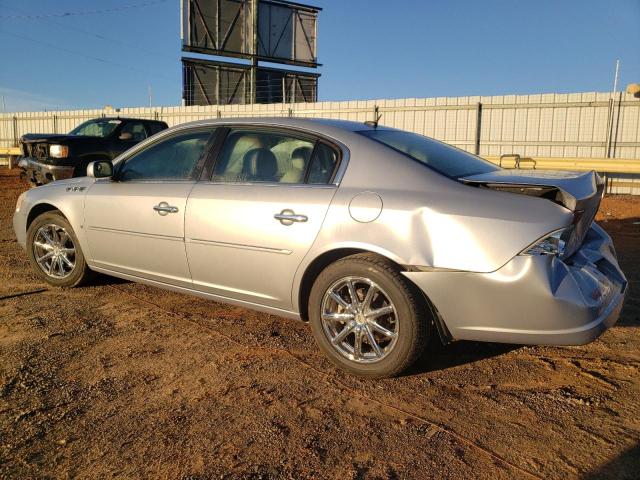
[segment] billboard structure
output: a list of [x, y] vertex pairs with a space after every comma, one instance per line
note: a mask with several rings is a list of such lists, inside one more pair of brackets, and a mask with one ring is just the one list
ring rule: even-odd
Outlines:
[[282, 0], [182, 0], [182, 23], [181, 34], [183, 51], [250, 60], [250, 64], [204, 61], [191, 58], [183, 58], [183, 97], [186, 105], [242, 103], [273, 103], [283, 101], [317, 101], [317, 80], [320, 74], [260, 67], [259, 61], [315, 68], [319, 66], [317, 59], [317, 18], [320, 8]]
[[[257, 67], [254, 71], [252, 66], [242, 64], [183, 57], [183, 101], [186, 106], [201, 105], [218, 105], [260, 103], [292, 103], [313, 102], [317, 101], [317, 80], [320, 74], [273, 68]], [[252, 70], [255, 74], [255, 82], [257, 86], [255, 92], [256, 96], [252, 103], [251, 79]]]

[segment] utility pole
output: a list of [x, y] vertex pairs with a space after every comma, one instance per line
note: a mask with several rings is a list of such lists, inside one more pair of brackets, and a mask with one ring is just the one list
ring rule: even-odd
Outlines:
[[615, 106], [615, 98], [617, 91], [619, 73], [620, 61], [616, 59], [616, 64], [614, 77], [613, 90], [610, 97], [609, 103], [609, 107], [607, 125], [605, 154], [606, 158], [611, 158], [611, 148], [613, 141], [612, 137], [613, 135], [614, 120]]
[[149, 107], [152, 107], [152, 89], [151, 84], [148, 84], [148, 91]]
[[2, 112], [5, 113], [6, 113], [6, 110], [5, 99], [4, 95], [1, 96], [2, 106]]

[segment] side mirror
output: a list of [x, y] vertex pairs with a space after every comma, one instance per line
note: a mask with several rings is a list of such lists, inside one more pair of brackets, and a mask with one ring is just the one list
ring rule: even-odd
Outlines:
[[94, 178], [105, 178], [112, 177], [113, 173], [113, 166], [112, 162], [107, 160], [108, 161], [95, 161], [88, 164], [87, 169], [87, 176]]
[[122, 140], [128, 141], [133, 139], [133, 135], [132, 134], [128, 132], [125, 132], [120, 134], [119, 139]]

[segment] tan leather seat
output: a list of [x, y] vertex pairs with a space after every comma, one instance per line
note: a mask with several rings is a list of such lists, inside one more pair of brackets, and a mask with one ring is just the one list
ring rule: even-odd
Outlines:
[[313, 150], [309, 147], [299, 147], [292, 152], [291, 157], [291, 167], [280, 180], [281, 183], [302, 183], [304, 179], [303, 178], [306, 166]]

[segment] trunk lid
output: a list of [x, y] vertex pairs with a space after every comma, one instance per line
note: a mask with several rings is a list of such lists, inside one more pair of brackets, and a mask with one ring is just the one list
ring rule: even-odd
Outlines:
[[598, 210], [604, 189], [604, 183], [599, 175], [595, 172], [577, 172], [530, 170], [508, 170], [504, 169], [492, 172], [464, 177], [459, 179], [464, 183], [479, 187], [519, 194], [541, 197], [559, 204], [570, 210], [574, 213], [574, 220], [571, 226], [564, 234], [566, 243], [564, 258], [569, 257], [579, 249], [593, 221]]

